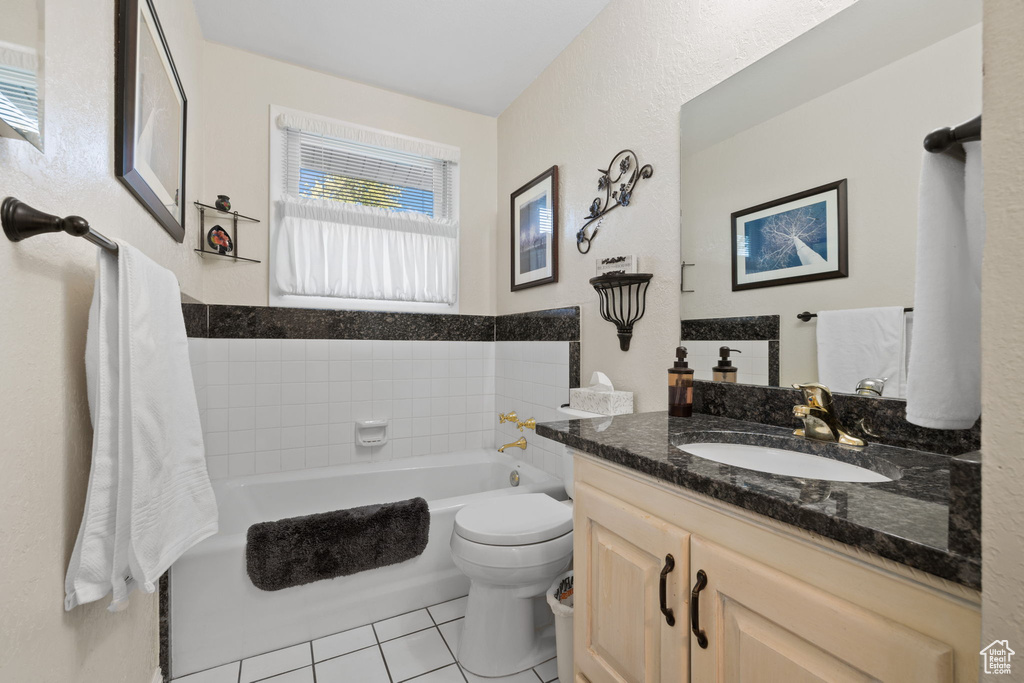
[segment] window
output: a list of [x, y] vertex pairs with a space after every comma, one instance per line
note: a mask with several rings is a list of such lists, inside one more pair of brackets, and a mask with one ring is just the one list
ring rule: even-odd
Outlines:
[[275, 108], [271, 112], [272, 215], [270, 305], [359, 309], [455, 312], [458, 289], [458, 243], [457, 188], [459, 152], [456, 148]]

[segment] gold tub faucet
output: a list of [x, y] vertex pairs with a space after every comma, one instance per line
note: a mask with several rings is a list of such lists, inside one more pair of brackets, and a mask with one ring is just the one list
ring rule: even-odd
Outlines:
[[525, 450], [527, 446], [527, 442], [525, 437], [520, 437], [517, 441], [503, 445], [503, 446], [497, 449], [499, 453], [504, 453], [507, 448], [516, 447]]
[[805, 403], [794, 406], [792, 415], [803, 420], [804, 428], [795, 430], [794, 435], [813, 440], [832, 442], [853, 446], [866, 446], [865, 441], [848, 433], [839, 423], [831, 392], [828, 387], [819, 383], [808, 383], [806, 384], [793, 384], [793, 388], [802, 390]]

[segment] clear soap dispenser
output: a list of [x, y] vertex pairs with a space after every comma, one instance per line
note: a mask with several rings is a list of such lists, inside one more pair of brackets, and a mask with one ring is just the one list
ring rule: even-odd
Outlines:
[[672, 368], [668, 369], [669, 407], [669, 415], [677, 417], [688, 417], [692, 416], [693, 390], [693, 380], [694, 370], [688, 367], [686, 360], [687, 351], [686, 347], [681, 346], [676, 349], [676, 360]]
[[735, 383], [737, 380], [737, 368], [731, 365], [730, 356], [730, 352], [741, 353], [741, 351], [736, 349], [732, 349], [726, 346], [722, 346], [719, 351], [720, 353], [720, 358], [717, 365], [713, 367], [713, 381], [730, 382]]

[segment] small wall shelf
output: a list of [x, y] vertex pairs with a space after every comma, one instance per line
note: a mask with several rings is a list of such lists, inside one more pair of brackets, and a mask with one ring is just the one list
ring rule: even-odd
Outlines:
[[[236, 255], [239, 249], [238, 232], [238, 221], [257, 223], [261, 222], [260, 220], [240, 214], [236, 211], [223, 211], [214, 206], [195, 201], [194, 205], [199, 209], [200, 215], [199, 248], [194, 250], [203, 257], [210, 256], [252, 263], [262, 263], [259, 260], [241, 257]], [[232, 233], [231, 238], [234, 254], [224, 254], [208, 249], [206, 241], [207, 231], [205, 225], [206, 215], [208, 211], [220, 217], [230, 218], [232, 223]]]

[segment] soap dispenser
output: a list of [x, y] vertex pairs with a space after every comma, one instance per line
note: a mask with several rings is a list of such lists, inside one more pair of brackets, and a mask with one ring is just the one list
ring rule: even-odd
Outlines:
[[720, 358], [717, 365], [713, 367], [713, 381], [730, 382], [735, 383], [737, 380], [737, 368], [731, 365], [729, 354], [730, 352], [741, 353], [741, 351], [736, 349], [732, 349], [726, 346], [723, 346], [719, 348]]
[[686, 347], [681, 346], [676, 349], [676, 360], [672, 368], [668, 369], [669, 407], [669, 415], [677, 417], [690, 417], [692, 413], [693, 391], [693, 380], [694, 370], [688, 367], [686, 360], [687, 351]]

